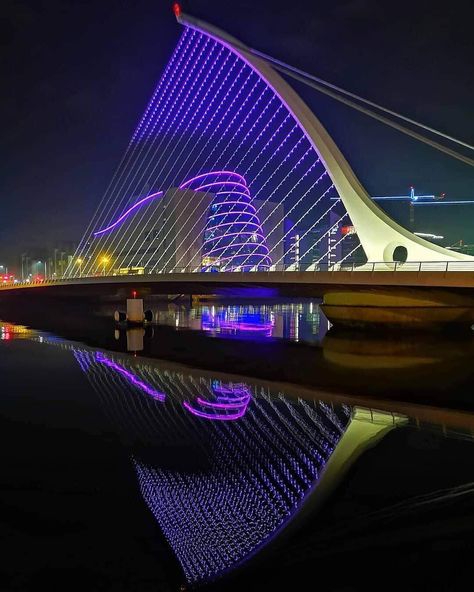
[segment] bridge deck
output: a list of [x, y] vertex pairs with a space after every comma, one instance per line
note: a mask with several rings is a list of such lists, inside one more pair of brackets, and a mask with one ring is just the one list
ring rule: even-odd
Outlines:
[[187, 292], [191, 289], [195, 294], [198, 287], [205, 287], [208, 293], [211, 288], [244, 286], [253, 287], [299, 287], [314, 288], [317, 294], [321, 288], [325, 291], [333, 287], [393, 287], [424, 288], [474, 288], [474, 271], [325, 271], [309, 272], [305, 271], [235, 272], [203, 273], [167, 273], [151, 275], [100, 276], [28, 283], [6, 284], [0, 286], [0, 292], [5, 292], [77, 286], [92, 287], [148, 286], [159, 292]]

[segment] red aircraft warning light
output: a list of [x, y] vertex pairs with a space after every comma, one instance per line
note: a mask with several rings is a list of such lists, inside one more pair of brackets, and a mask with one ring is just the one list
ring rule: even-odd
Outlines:
[[173, 5], [173, 11], [176, 18], [178, 18], [181, 16], [182, 12], [181, 5], [177, 2], [176, 1]]
[[352, 225], [348, 225], [344, 226], [341, 226], [341, 233], [343, 236], [347, 235], [356, 234], [355, 227]]

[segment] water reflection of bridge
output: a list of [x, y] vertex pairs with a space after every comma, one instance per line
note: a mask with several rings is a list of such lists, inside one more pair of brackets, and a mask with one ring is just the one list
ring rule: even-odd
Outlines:
[[[72, 353], [90, 382], [129, 452], [140, 486], [141, 493], [182, 566], [188, 580], [197, 583], [216, 578], [246, 563], [265, 549], [276, 551], [271, 542], [286, 533], [288, 525], [303, 524], [334, 491], [335, 486], [363, 451], [396, 427], [405, 426], [417, 427], [418, 423], [399, 414], [355, 407], [351, 400], [296, 386], [282, 385], [234, 376], [190, 369], [182, 366], [102, 351], [12, 325], [2, 325], [5, 339], [23, 338]], [[405, 405], [407, 415], [439, 422], [443, 412]], [[448, 424], [454, 419], [460, 422], [461, 415], [444, 411], [444, 420]], [[464, 425], [472, 427], [472, 416], [464, 415]], [[405, 438], [397, 429], [390, 437]], [[391, 404], [388, 408], [399, 409], [401, 405]]]
[[89, 380], [130, 451], [142, 494], [178, 559], [189, 582], [201, 582], [214, 579], [246, 562], [279, 535], [298, 515], [303, 505], [321, 503], [358, 455], [387, 431], [405, 421], [401, 416], [380, 412], [362, 413], [343, 403], [333, 404], [327, 401], [296, 400], [280, 390], [247, 381], [243, 382], [157, 362], [142, 361], [126, 356], [101, 352], [43, 336], [41, 341], [71, 350]]

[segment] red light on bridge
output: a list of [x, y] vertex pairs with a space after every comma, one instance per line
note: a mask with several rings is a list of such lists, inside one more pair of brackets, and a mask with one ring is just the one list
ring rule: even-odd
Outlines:
[[341, 226], [341, 234], [344, 236], [350, 234], [355, 234], [356, 232], [354, 226], [351, 225]]
[[175, 2], [173, 5], [173, 11], [176, 18], [178, 18], [181, 16], [182, 12], [182, 11], [181, 7], [179, 3]]

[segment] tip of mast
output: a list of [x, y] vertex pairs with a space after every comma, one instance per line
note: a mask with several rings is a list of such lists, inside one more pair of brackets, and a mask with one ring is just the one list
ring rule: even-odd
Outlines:
[[172, 8], [173, 12], [178, 22], [182, 14], [182, 10], [181, 6], [178, 2], [174, 2]]

